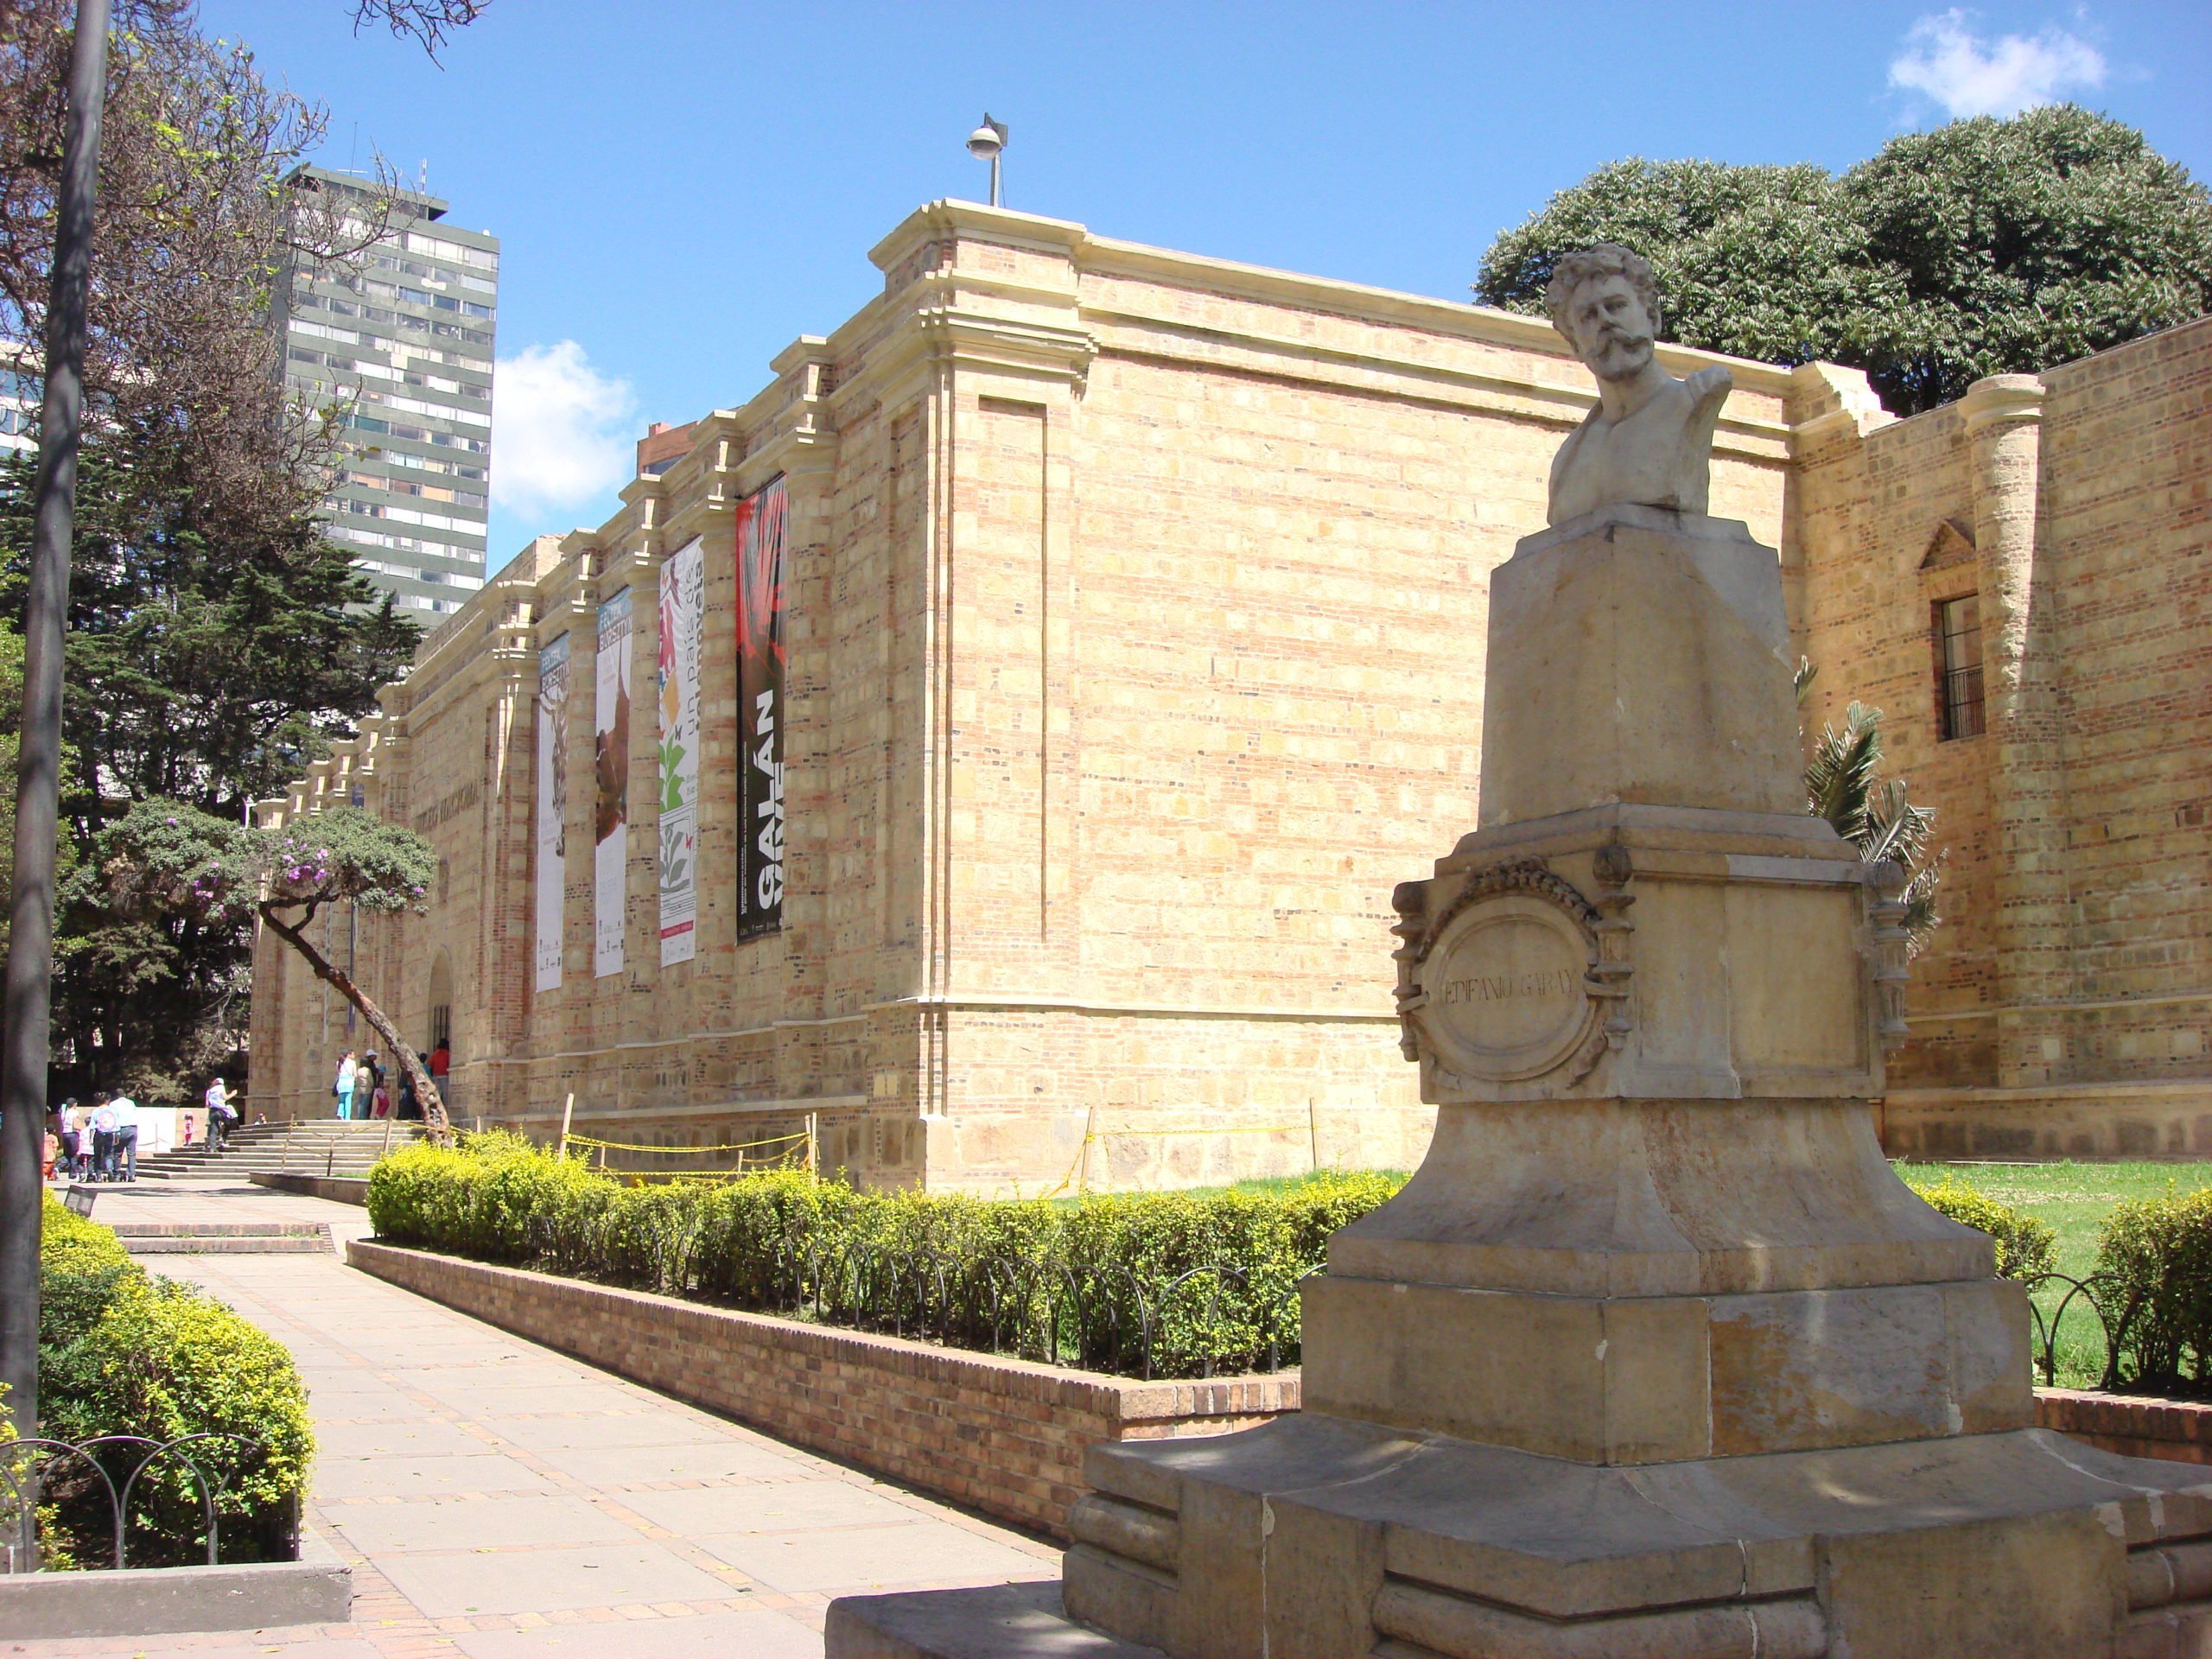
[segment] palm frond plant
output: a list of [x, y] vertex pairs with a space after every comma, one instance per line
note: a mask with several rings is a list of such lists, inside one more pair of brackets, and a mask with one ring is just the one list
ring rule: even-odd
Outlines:
[[[1905, 780], [1882, 779], [1881, 711], [1854, 701], [1847, 706], [1841, 728], [1825, 724], [1813, 742], [1805, 775], [1808, 813], [1825, 819], [1871, 863], [1886, 860], [1896, 863], [1906, 873], [1904, 925], [1910, 953], [1917, 955], [1941, 920], [1936, 901], [1944, 854], [1933, 846], [1934, 810], [1910, 802]], [[1794, 680], [1801, 707], [1816, 671], [1802, 661]]]

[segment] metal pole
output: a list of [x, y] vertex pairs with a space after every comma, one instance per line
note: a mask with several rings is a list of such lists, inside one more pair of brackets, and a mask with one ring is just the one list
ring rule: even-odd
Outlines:
[[10, 912], [10, 945], [4, 981], [4, 1035], [0, 1037], [0, 1375], [19, 1434], [38, 1433], [37, 1358], [42, 1154], [49, 1048], [52, 954], [65, 622], [83, 398], [82, 370], [109, 16], [109, 0], [78, 0], [48, 318], [40, 454], [35, 478], [34, 541], [25, 616], [24, 674]]
[[1001, 205], [1001, 156], [995, 152], [991, 158], [990, 205], [995, 207]]

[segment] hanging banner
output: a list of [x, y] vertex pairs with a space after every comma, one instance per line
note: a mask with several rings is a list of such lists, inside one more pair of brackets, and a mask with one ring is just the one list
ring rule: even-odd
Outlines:
[[738, 633], [740, 771], [737, 937], [741, 940], [779, 930], [784, 886], [785, 813], [783, 773], [785, 714], [783, 572], [787, 499], [785, 481], [778, 477], [738, 505], [734, 537], [739, 575]]
[[704, 567], [702, 539], [696, 537], [665, 560], [660, 571], [658, 666], [660, 963], [664, 967], [694, 960], [696, 950], [699, 715]]
[[565, 633], [541, 648], [539, 688], [537, 705], [535, 942], [534, 989], [543, 992], [562, 985], [567, 786], [568, 709], [569, 638]]
[[626, 588], [605, 601], [599, 606], [595, 676], [594, 751], [594, 978], [620, 974], [625, 965], [626, 826], [632, 661], [632, 597]]

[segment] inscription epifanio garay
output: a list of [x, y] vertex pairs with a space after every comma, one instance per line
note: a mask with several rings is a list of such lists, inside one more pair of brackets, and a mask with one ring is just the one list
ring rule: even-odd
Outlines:
[[1451, 1094], [1463, 1088], [1547, 1079], [1570, 1084], [1586, 1073], [1606, 1042], [1600, 1019], [1613, 994], [1605, 983], [1598, 944], [1599, 912], [1575, 888], [1535, 861], [1515, 861], [1484, 872], [1464, 886], [1432, 918], [1411, 915], [1402, 931], [1409, 947], [1402, 952], [1401, 1007], [1411, 1051], [1424, 1062], [1425, 1081]]
[[1571, 967], [1551, 970], [1483, 976], [1446, 981], [1438, 988], [1435, 1000], [1446, 1006], [1461, 1003], [1500, 1001], [1513, 998], [1552, 998], [1579, 995], [1582, 990], [1582, 974]]

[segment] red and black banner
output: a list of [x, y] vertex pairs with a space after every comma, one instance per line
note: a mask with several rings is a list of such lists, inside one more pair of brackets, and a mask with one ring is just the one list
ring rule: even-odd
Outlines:
[[737, 634], [740, 734], [737, 938], [742, 940], [779, 930], [784, 886], [785, 804], [783, 778], [785, 667], [783, 583], [787, 499], [785, 481], [779, 476], [738, 505], [734, 521], [738, 575]]

